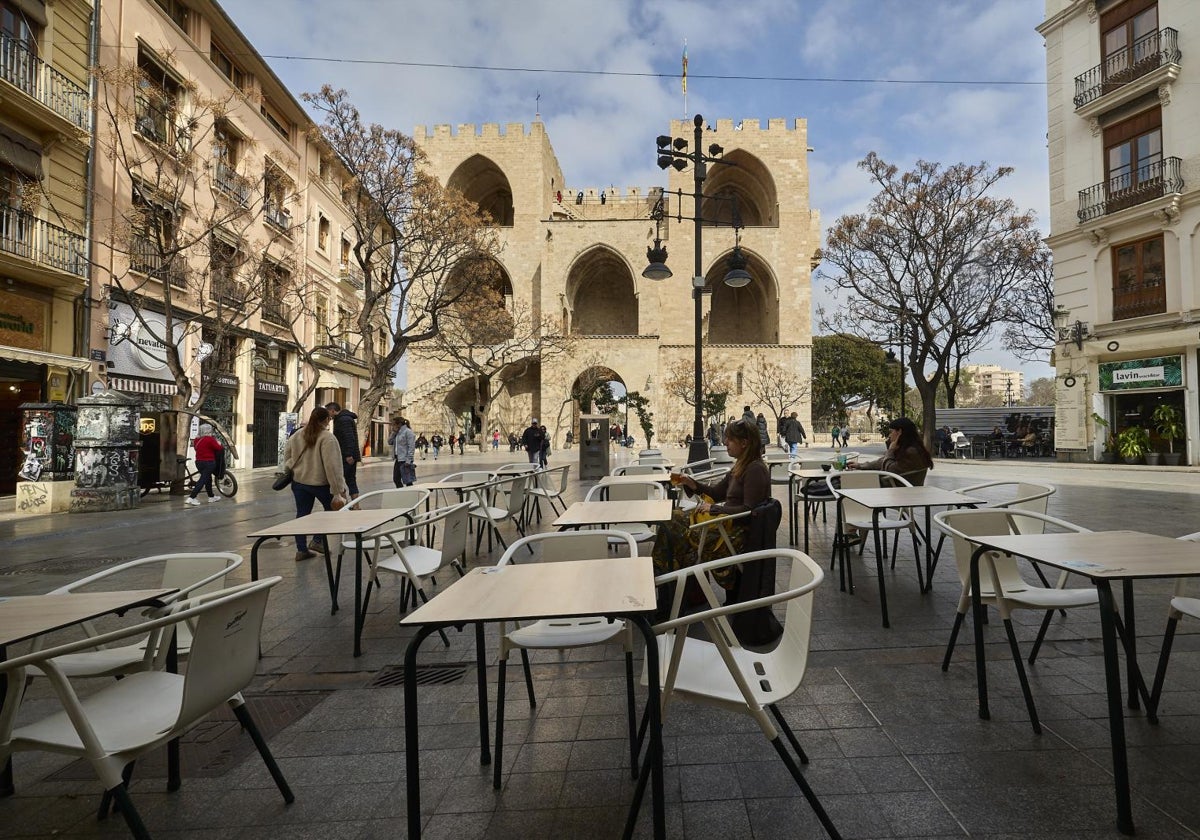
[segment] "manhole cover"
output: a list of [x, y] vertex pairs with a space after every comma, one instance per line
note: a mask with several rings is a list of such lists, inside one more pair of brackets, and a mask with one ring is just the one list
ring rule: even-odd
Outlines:
[[[418, 665], [416, 679], [417, 685], [448, 685], [457, 683], [463, 680], [466, 674], [467, 665]], [[405, 666], [400, 665], [386, 667], [378, 672], [373, 680], [369, 683], [367, 687], [378, 687], [403, 686], [406, 672]]]
[[[223, 706], [181, 738], [180, 758], [182, 777], [220, 777], [257, 752], [248, 734], [243, 731], [228, 706]], [[285, 728], [308, 713], [332, 692], [303, 692], [299, 693], [275, 693], [244, 696], [251, 714], [263, 736], [268, 742]], [[166, 747], [138, 759], [134, 777], [166, 778]], [[80, 780], [95, 779], [95, 774], [90, 765], [79, 759], [47, 777], [56, 780]]]

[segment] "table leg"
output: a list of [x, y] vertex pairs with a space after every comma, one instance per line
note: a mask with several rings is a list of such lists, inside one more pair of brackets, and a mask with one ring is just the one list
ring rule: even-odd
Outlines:
[[1131, 579], [1125, 579], [1123, 583], [1123, 610], [1124, 640], [1127, 660], [1128, 708], [1135, 710], [1140, 708], [1137, 688], [1139, 673], [1136, 664], [1136, 641], [1134, 596]]
[[644, 615], [638, 614], [631, 619], [643, 634], [646, 643], [645, 651], [648, 680], [647, 712], [650, 739], [646, 759], [639, 777], [623, 834], [624, 840], [632, 838], [638, 813], [647, 782], [651, 784], [653, 832], [654, 840], [661, 840], [666, 837], [663, 777], [663, 764], [662, 743], [660, 670], [657, 639], [649, 621]]
[[977, 684], [979, 715], [980, 719], [990, 719], [990, 712], [988, 704], [987, 683], [983, 630], [985, 609], [980, 597], [980, 580], [979, 561], [986, 548], [980, 545], [972, 554], [970, 565], [971, 595], [977, 677]]
[[[180, 757], [180, 738], [175, 738], [168, 742], [167, 746], [168, 764], [168, 777], [167, 790], [171, 792], [177, 791], [181, 786]], [[165, 665], [167, 672], [174, 674], [179, 674], [178, 662], [177, 625], [170, 628], [170, 638]]]
[[789, 536], [789, 545], [794, 546], [796, 545], [798, 533], [797, 526], [795, 522], [795, 495], [794, 478], [789, 477], [788, 486], [788, 514]]
[[250, 567], [251, 581], [257, 581], [259, 569], [258, 560], [258, 554], [261, 544], [271, 537], [260, 537], [254, 543], [251, 550]]
[[887, 604], [886, 587], [884, 573], [883, 555], [881, 549], [881, 534], [879, 528], [879, 520], [880, 510], [876, 507], [872, 512], [872, 528], [874, 539], [877, 570], [882, 618], [882, 626], [888, 629], [890, 625]]
[[417, 651], [424, 640], [439, 628], [435, 625], [426, 625], [418, 628], [416, 634], [406, 650], [405, 657], [405, 681], [404, 685], [405, 707], [406, 782], [408, 835], [409, 840], [418, 840], [421, 834], [419, 738], [416, 669]]
[[490, 749], [489, 722], [486, 674], [484, 627], [482, 622], [475, 622], [476, 663], [477, 667], [477, 687], [479, 707], [480, 749], [480, 765], [489, 765], [492, 759]]
[[[11, 756], [8, 756], [0, 769], [0, 798], [5, 798], [14, 795], [15, 791]], [[7, 694], [9, 678], [7, 672], [0, 674], [0, 711]], [[6, 660], [6, 646], [0, 644], [0, 662]]]
[[1118, 828], [1124, 834], [1131, 835], [1135, 833], [1130, 796], [1123, 705], [1115, 626], [1115, 606], [1110, 583], [1104, 579], [1095, 579], [1099, 602], [1107, 694]]
[[357, 657], [361, 656], [361, 636], [364, 619], [362, 608], [362, 539], [358, 538], [356, 542], [355, 555], [355, 582], [354, 605], [354, 636], [353, 655]]
[[[332, 564], [328, 534], [323, 534], [322, 538], [323, 550], [331, 599], [331, 615], [337, 613], [339, 609], [337, 599], [341, 573], [340, 556], [337, 570], [335, 574]], [[357, 534], [356, 541], [361, 544], [363, 537]]]

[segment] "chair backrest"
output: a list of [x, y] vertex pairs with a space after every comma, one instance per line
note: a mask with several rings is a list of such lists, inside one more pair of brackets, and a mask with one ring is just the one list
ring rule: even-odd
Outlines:
[[787, 484], [791, 479], [790, 468], [793, 462], [785, 460], [768, 460], [767, 463], [769, 467], [771, 482], [775, 484]]
[[570, 561], [584, 559], [602, 559], [611, 556], [609, 538], [623, 542], [629, 550], [629, 557], [638, 557], [636, 540], [628, 532], [615, 530], [600, 529], [541, 533], [523, 537], [511, 543], [496, 565], [503, 566], [509, 563], [517, 553], [531, 544], [536, 544], [542, 549], [541, 560], [545, 562]]
[[463, 471], [450, 474], [439, 479], [438, 483], [442, 483], [452, 481], [460, 481], [485, 483], [492, 480], [493, 474], [487, 471]]
[[[240, 555], [228, 552], [183, 552], [148, 556], [110, 567], [53, 590], [54, 594], [73, 592], [113, 576], [144, 566], [161, 565], [161, 587], [181, 590], [174, 599], [221, 589], [227, 574], [244, 562]], [[106, 587], [113, 588], [111, 584]]]
[[525, 503], [527, 487], [531, 477], [527, 475], [519, 475], [499, 481], [497, 489], [507, 493], [507, 499], [506, 506], [508, 514], [515, 517], [523, 511]]
[[538, 464], [527, 462], [515, 462], [502, 465], [493, 472], [494, 475], [511, 474], [516, 474], [530, 472], [535, 472], [540, 469]]
[[191, 650], [184, 680], [183, 696], [177, 727], [181, 727], [201, 718], [248, 686], [255, 676], [258, 665], [262, 623], [270, 590], [281, 578], [275, 577], [248, 583], [180, 602], [176, 612], [189, 615], [188, 623], [193, 629]]
[[668, 464], [668, 460], [664, 457], [660, 455], [652, 455], [650, 456], [641, 456], [632, 463], [636, 465], [664, 465]]
[[403, 558], [404, 547], [399, 545], [395, 540], [397, 534], [404, 536], [415, 534], [422, 538], [433, 530], [424, 526], [437, 526], [441, 533], [442, 538], [441, 555], [439, 568], [460, 557], [465, 560], [469, 527], [469, 517], [472, 504], [469, 500], [433, 510], [415, 518], [411, 524], [407, 523], [400, 525], [393, 524], [386, 527], [380, 534], [389, 540], [395, 553], [407, 565]]
[[[999, 508], [990, 509], [944, 511], [935, 515], [934, 520], [938, 528], [951, 536], [954, 543], [956, 565], [963, 588], [969, 587], [971, 555], [979, 546], [969, 538], [974, 537], [1043, 532], [1048, 525], [1060, 530], [1071, 532], [1086, 532], [1088, 529], [1043, 514]], [[988, 575], [997, 593], [1014, 592], [1027, 588], [1015, 558], [1001, 553], [988, 551], [981, 557], [980, 566], [981, 581]]]
[[[826, 480], [827, 487], [835, 497], [841, 498], [840, 489], [865, 489], [883, 487], [912, 486], [908, 480], [898, 474], [879, 470], [846, 470], [837, 472], [831, 471]], [[846, 519], [870, 518], [871, 513], [870, 509], [851, 500], [843, 498], [841, 502]]]
[[[1057, 491], [1052, 485], [1026, 481], [992, 481], [961, 488], [959, 492], [985, 499], [986, 507], [1019, 510], [1043, 515], [1047, 513], [1049, 497]], [[1020, 533], [1042, 533], [1044, 529], [1044, 522], [1038, 519], [1021, 517], [1015, 520]], [[1002, 489], [1006, 492], [1002, 495], [996, 496], [996, 491]]]
[[390, 488], [365, 493], [359, 496], [348, 504], [342, 509], [366, 509], [411, 510], [424, 505], [430, 495], [431, 491], [417, 488]]
[[[547, 493], [560, 496], [567, 491], [569, 477], [570, 465], [564, 465], [539, 472], [536, 479], [538, 489]], [[555, 478], [556, 474], [558, 479], [557, 486], [555, 488]]]
[[598, 501], [606, 499], [610, 501], [636, 501], [666, 498], [666, 492], [662, 485], [655, 481], [646, 481], [604, 485], [597, 484], [589, 489], [585, 497], [585, 501]]
[[669, 472], [668, 468], [664, 465], [641, 463], [643, 464], [632, 464], [614, 469], [613, 475], [660, 475]]

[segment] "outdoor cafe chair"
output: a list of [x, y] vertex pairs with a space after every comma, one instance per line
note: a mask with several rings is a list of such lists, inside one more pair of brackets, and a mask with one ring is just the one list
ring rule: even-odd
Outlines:
[[[1034, 664], [1055, 610], [1098, 605], [1098, 596], [1094, 587], [1066, 588], [1068, 574], [1062, 571], [1054, 587], [1029, 583], [1022, 575], [1016, 558], [998, 551], [987, 551], [979, 559], [980, 600], [985, 606], [995, 608], [1001, 616], [1033, 728], [1040, 735], [1041, 729], [1011, 618], [1013, 612], [1019, 609], [1044, 611], [1044, 617], [1028, 658], [1030, 666]], [[998, 508], [994, 509], [942, 511], [934, 516], [935, 526], [952, 537], [961, 588], [957, 611], [942, 665], [942, 671], [948, 671], [955, 643], [965, 615], [971, 607], [971, 587], [970, 564], [973, 552], [980, 546], [971, 537], [1042, 533], [1049, 527], [1060, 532], [1084, 533], [1090, 530], [1066, 521], [1035, 512]]]
[[[0, 762], [16, 751], [45, 751], [84, 759], [91, 765], [107, 793], [115, 800], [133, 836], [140, 839], [150, 836], [127, 790], [133, 761], [181, 736], [227, 702], [243, 729], [249, 734], [286, 803], [294, 802], [293, 794], [249, 712], [241, 692], [253, 681], [258, 667], [261, 629], [269, 591], [282, 578], [272, 577], [201, 595], [167, 606], [166, 614], [124, 629], [30, 653], [0, 663], [0, 675], [7, 676], [8, 689], [0, 719]], [[164, 671], [165, 645], [159, 648], [157, 667], [134, 673], [81, 698], [59, 663], [97, 644], [120, 644], [146, 635], [165, 636], [174, 630], [181, 635], [183, 626], [191, 626], [191, 655], [184, 675]], [[48, 677], [61, 711], [15, 729], [14, 724], [25, 689], [25, 670], [36, 667]]]
[[[649, 481], [626, 484], [596, 485], [589, 489], [584, 501], [599, 501], [603, 499], [610, 501], [631, 501], [660, 500], [666, 498], [665, 488], [656, 481]], [[630, 536], [637, 542], [643, 542], [655, 538], [657, 528], [647, 523], [627, 522], [625, 523], [609, 523], [608, 528]], [[623, 541], [615, 538], [608, 541], [614, 548]]]
[[[241, 555], [225, 552], [189, 552], [144, 557], [116, 565], [55, 589], [49, 594], [69, 594], [84, 590], [96, 583], [103, 581], [108, 589], [114, 588], [114, 579], [120, 576], [131, 577], [144, 586], [146, 581], [133, 570], [145, 571], [150, 567], [161, 567], [155, 586], [178, 591], [162, 600], [167, 603], [218, 590], [223, 587], [228, 574], [243, 563]], [[62, 656], [55, 664], [65, 676], [74, 678], [124, 675], [149, 668], [157, 651], [152, 638], [146, 635], [119, 646], [94, 645]], [[178, 627], [175, 641], [178, 657], [183, 658], [190, 654], [192, 643], [192, 629], [185, 623]], [[100, 635], [92, 623], [86, 622], [80, 626], [90, 638]], [[34, 652], [43, 647], [46, 638], [42, 637], [34, 641]], [[34, 665], [32, 675], [41, 675], [40, 669]]]
[[[1200, 597], [1188, 597], [1187, 578], [1179, 578], [1168, 608], [1168, 619], [1155, 676], [1148, 713], [1156, 717], [1175, 634], [1179, 620], [1185, 616], [1200, 621]], [[1182, 540], [1200, 542], [1200, 531], [1178, 538]]]
[[[914, 557], [920, 571], [920, 558], [918, 554], [918, 528], [909, 510], [903, 508], [894, 518], [883, 511], [876, 521], [870, 509], [844, 497], [840, 491], [847, 489], [862, 489], [886, 487], [912, 487], [912, 483], [899, 474], [878, 470], [845, 470], [836, 472], [831, 471], [826, 478], [826, 486], [841, 507], [841, 532], [838, 536], [841, 545], [847, 545], [848, 536], [845, 532], [847, 528], [853, 528], [859, 532], [859, 553], [862, 554], [866, 543], [866, 536], [872, 533], [875, 526], [882, 532], [882, 559], [888, 559], [887, 535], [890, 531], [893, 535], [891, 567], [894, 569], [900, 531], [908, 529], [913, 543]], [[837, 545], [833, 555], [838, 556]]]
[[[379, 509], [394, 510], [398, 511], [397, 517], [404, 517], [411, 521], [413, 512], [425, 508], [432, 491], [427, 489], [407, 487], [385, 489], [364, 493], [353, 500], [341, 510]], [[369, 550], [379, 551], [379, 539], [369, 532], [361, 536], [345, 534], [341, 539], [337, 561], [339, 570], [346, 550], [356, 551], [361, 540], [364, 553], [370, 563]]]
[[[493, 786], [499, 790], [501, 780], [507, 660], [511, 651], [518, 650], [521, 656], [530, 708], [537, 708], [527, 650], [561, 650], [602, 644], [620, 638], [625, 655], [632, 776], [637, 777], [636, 717], [634, 691], [632, 628], [624, 621], [616, 621], [597, 616], [537, 620], [523, 625], [500, 624], [500, 639]], [[519, 539], [508, 548], [497, 563], [498, 568], [515, 561], [520, 549], [539, 545], [542, 562], [551, 562], [606, 558], [612, 541], [627, 547], [631, 558], [638, 558], [637, 545], [630, 534], [612, 530], [581, 530], [535, 534]]]
[[[780, 729], [803, 765], [809, 760], [778, 707], [799, 689], [806, 670], [810, 646], [815, 591], [824, 577], [819, 565], [802, 552], [787, 548], [756, 551], [699, 564], [656, 577], [656, 585], [674, 584], [674, 595], [668, 619], [656, 625], [664, 720], [670, 703], [679, 697], [750, 715], [779, 755], [830, 838], [841, 836], [781, 739]], [[790, 560], [790, 575], [786, 591], [722, 606], [710, 572], [723, 567], [750, 563], [759, 560]], [[782, 603], [786, 604], [783, 635], [775, 649], [760, 653], [740, 646], [729, 624], [730, 615]], [[684, 590], [690, 582], [699, 587], [707, 601], [698, 612], [682, 615]], [[704, 627], [704, 639], [691, 632], [696, 624]], [[644, 737], [645, 718], [638, 738]], [[642, 683], [648, 682], [644, 664]]]
[[655, 475], [661, 476], [669, 474], [669, 469], [666, 465], [652, 464], [636, 464], [631, 464], [614, 467], [611, 472], [612, 476], [633, 475]]
[[535, 483], [527, 488], [527, 494], [533, 499], [540, 522], [541, 513], [539, 503], [542, 498], [546, 499], [553, 512], [565, 512], [566, 506], [563, 497], [568, 488], [570, 465], [566, 465], [558, 467], [551, 468], [538, 473]]
[[501, 534], [498, 526], [505, 521], [512, 521], [521, 536], [526, 536], [523, 521], [527, 487], [531, 477], [527, 475], [517, 475], [497, 479], [476, 489], [479, 502], [470, 512], [470, 518], [477, 522], [475, 551], [478, 555], [485, 527], [488, 535], [488, 553], [493, 550], [492, 538], [493, 534], [502, 547], [507, 548], [507, 544]]

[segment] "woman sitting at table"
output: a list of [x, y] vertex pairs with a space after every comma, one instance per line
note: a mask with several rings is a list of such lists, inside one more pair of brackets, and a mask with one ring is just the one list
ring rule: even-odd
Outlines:
[[887, 440], [888, 448], [883, 456], [873, 461], [848, 465], [851, 469], [880, 470], [895, 473], [904, 477], [914, 485], [923, 485], [928, 470], [933, 469], [933, 459], [920, 436], [913, 421], [905, 416], [891, 420]]
[[[750, 510], [770, 497], [770, 471], [763, 459], [761, 437], [756, 423], [740, 419], [731, 422], [725, 429], [724, 442], [736, 463], [718, 484], [710, 485], [700, 483], [690, 476], [674, 474], [671, 478], [690, 495], [700, 493], [709, 496], [714, 502], [702, 502], [692, 511], [675, 511], [671, 521], [659, 527], [652, 553], [656, 573], [660, 574], [730, 555], [723, 540], [709, 538], [704, 547], [703, 557], [698, 556], [699, 532], [691, 530], [693, 512], [720, 516]], [[740, 552], [744, 544], [748, 523], [747, 518], [731, 521], [728, 531], [735, 552]], [[714, 580], [729, 589], [735, 582], [735, 571], [731, 566], [715, 571]]]

